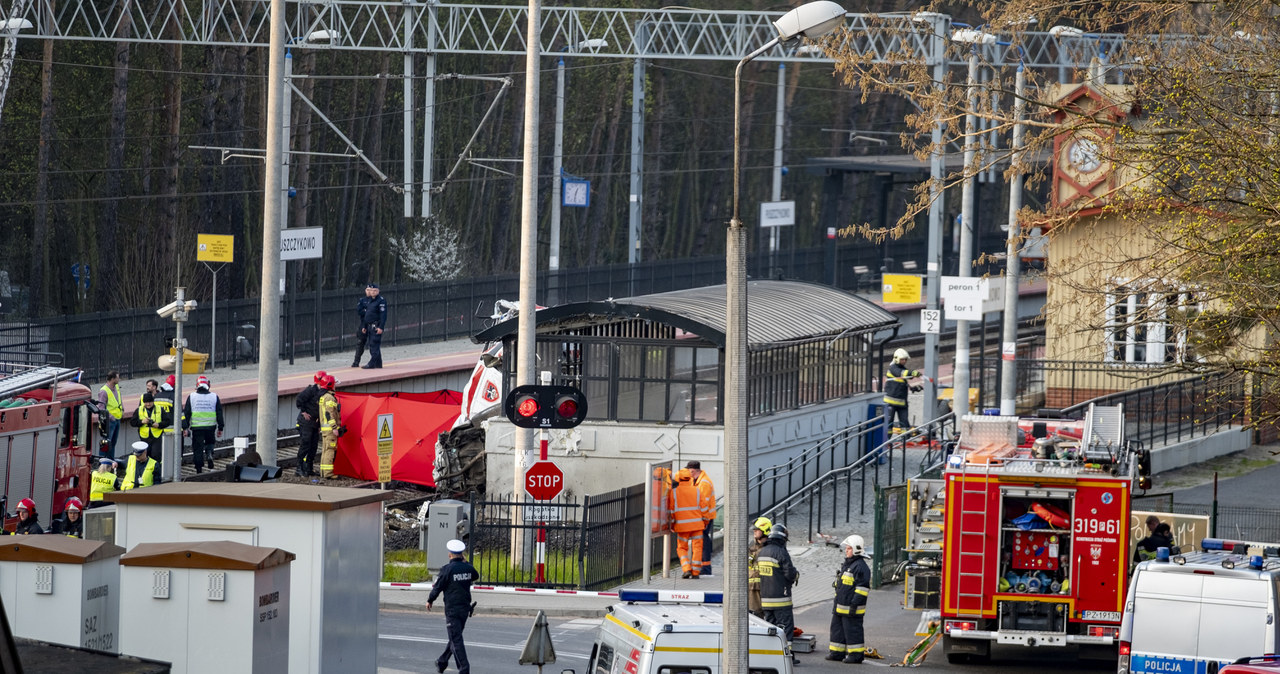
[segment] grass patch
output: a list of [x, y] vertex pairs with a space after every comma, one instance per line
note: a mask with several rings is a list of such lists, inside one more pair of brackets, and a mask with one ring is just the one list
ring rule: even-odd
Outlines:
[[[471, 561], [481, 575], [481, 580], [487, 583], [493, 583], [521, 585], [535, 583], [536, 567], [531, 564], [528, 568], [515, 568], [511, 566], [509, 553], [496, 551], [481, 551], [473, 556]], [[577, 557], [548, 550], [545, 563], [545, 583], [578, 587], [579, 579]]]
[[427, 568], [425, 551], [413, 549], [388, 551], [384, 555], [384, 567], [381, 582], [425, 582], [431, 580]]

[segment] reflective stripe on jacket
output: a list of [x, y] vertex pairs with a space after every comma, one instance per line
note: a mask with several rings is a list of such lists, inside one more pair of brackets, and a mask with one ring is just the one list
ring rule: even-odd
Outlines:
[[672, 518], [672, 530], [677, 533], [701, 532], [704, 527], [699, 500], [699, 491], [690, 479], [682, 479], [671, 493], [670, 500], [670, 507]]
[[760, 577], [761, 605], [764, 610], [792, 607], [792, 587], [798, 579], [798, 573], [793, 565], [784, 543], [775, 539], [769, 539], [757, 556], [757, 566]]
[[320, 426], [321, 432], [326, 433], [333, 431], [340, 425], [340, 414], [341, 406], [334, 393], [330, 390], [320, 398], [319, 405]]
[[196, 392], [189, 396], [188, 401], [191, 411], [190, 428], [203, 428], [218, 426], [217, 410], [219, 402], [217, 394], [210, 392], [202, 393]]
[[869, 594], [870, 576], [870, 571], [864, 557], [856, 556], [851, 558], [847, 558], [838, 573], [835, 585], [836, 592], [834, 612], [841, 615], [864, 615]]
[[886, 404], [899, 407], [907, 407], [908, 380], [922, 375], [919, 371], [909, 370], [904, 366], [895, 362], [890, 365], [885, 375], [884, 395], [883, 400]]

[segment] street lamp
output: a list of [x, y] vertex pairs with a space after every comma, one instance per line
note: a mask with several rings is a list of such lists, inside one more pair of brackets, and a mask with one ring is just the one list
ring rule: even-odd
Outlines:
[[[958, 276], [965, 278], [972, 276], [975, 175], [974, 167], [977, 143], [975, 134], [977, 99], [976, 79], [978, 47], [996, 42], [996, 37], [979, 29], [963, 27], [952, 32], [951, 39], [956, 42], [970, 45], [967, 82], [967, 99], [963, 148], [964, 176], [962, 186], [961, 223]], [[970, 355], [969, 320], [957, 320], [954, 369], [953, 376], [953, 398], [952, 407], [957, 419], [969, 413]]]
[[739, 214], [741, 167], [740, 111], [741, 103], [741, 73], [745, 64], [780, 43], [803, 37], [817, 39], [843, 24], [846, 12], [842, 6], [829, 0], [817, 0], [791, 10], [774, 22], [778, 35], [737, 63], [734, 81], [734, 107], [732, 216], [726, 236], [726, 332], [724, 433], [725, 507], [725, 572], [724, 647], [722, 651], [722, 671], [728, 674], [746, 674], [748, 670], [748, 646], [746, 589], [747, 585], [746, 556], [740, 553], [748, 548], [747, 496], [747, 333], [746, 232]]

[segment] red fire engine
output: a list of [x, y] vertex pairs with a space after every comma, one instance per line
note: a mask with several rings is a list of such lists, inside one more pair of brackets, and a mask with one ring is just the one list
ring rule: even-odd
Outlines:
[[89, 502], [89, 478], [91, 453], [99, 438], [95, 407], [89, 388], [77, 382], [80, 370], [50, 366], [24, 368], [0, 365], [0, 457], [4, 480], [3, 503], [4, 529], [12, 532], [17, 520], [9, 515], [9, 509], [21, 499], [30, 498], [36, 503], [41, 525], [47, 529], [55, 518], [60, 517], [67, 499], [75, 495], [85, 503]]
[[992, 642], [1030, 647], [1080, 645], [1082, 657], [1115, 657], [1131, 552], [1128, 520], [1133, 489], [1148, 485], [1149, 456], [1124, 442], [1124, 415], [1121, 407], [1091, 407], [1084, 421], [1018, 419], [1014, 417], [966, 417], [962, 422], [960, 443], [945, 467], [945, 516], [942, 581], [943, 648], [950, 662], [988, 658]]

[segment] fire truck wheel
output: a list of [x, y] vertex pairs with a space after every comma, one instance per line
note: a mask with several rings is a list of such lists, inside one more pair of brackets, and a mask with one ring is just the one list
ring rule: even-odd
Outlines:
[[943, 651], [948, 662], [952, 664], [981, 664], [989, 661], [990, 647], [990, 642], [981, 640], [957, 640], [945, 635], [943, 635]]

